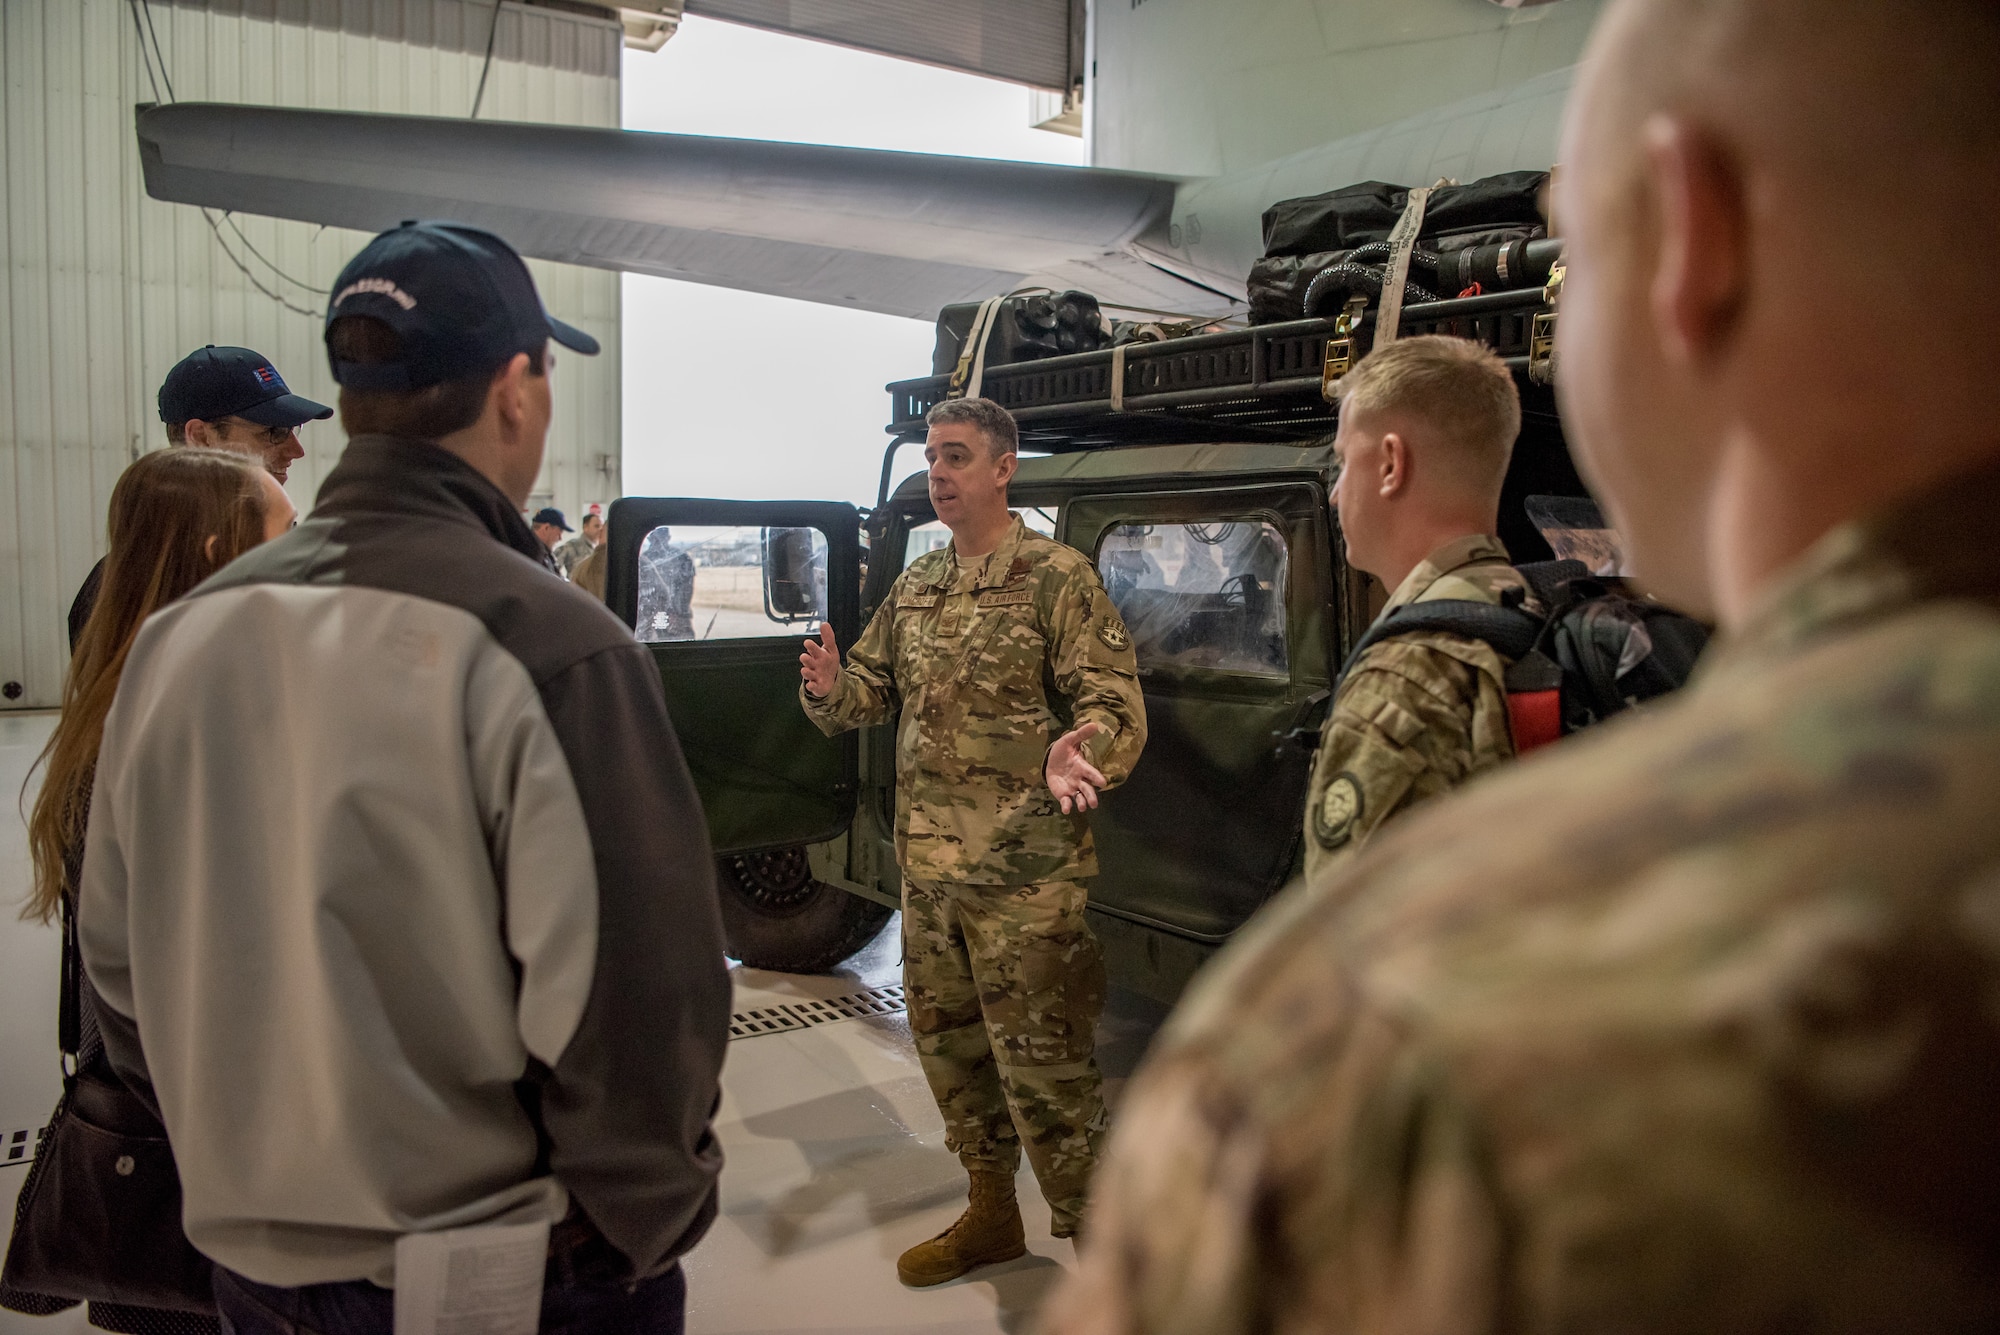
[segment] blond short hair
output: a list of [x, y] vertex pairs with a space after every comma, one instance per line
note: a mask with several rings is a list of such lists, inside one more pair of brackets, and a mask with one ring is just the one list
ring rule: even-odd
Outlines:
[[1430, 428], [1430, 438], [1449, 454], [1437, 461], [1476, 495], [1498, 496], [1522, 422], [1519, 395], [1511, 374], [1499, 356], [1485, 344], [1450, 336], [1428, 335], [1403, 339], [1369, 353], [1337, 384], [1342, 415], [1408, 416]]

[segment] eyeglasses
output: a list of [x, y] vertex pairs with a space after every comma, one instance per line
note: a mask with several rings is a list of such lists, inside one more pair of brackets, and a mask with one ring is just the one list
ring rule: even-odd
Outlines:
[[251, 436], [270, 448], [278, 448], [284, 446], [294, 438], [297, 429], [292, 427], [264, 427], [240, 418], [225, 419], [231, 427]]

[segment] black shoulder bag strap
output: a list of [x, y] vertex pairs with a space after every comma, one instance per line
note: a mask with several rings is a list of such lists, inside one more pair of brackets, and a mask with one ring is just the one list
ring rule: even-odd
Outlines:
[[62, 938], [61, 990], [59, 999], [58, 1036], [66, 1089], [73, 1083], [80, 1064], [82, 1002], [81, 993], [83, 971], [73, 908], [66, 893], [59, 902]]
[[1505, 659], [1522, 659], [1537, 646], [1545, 626], [1544, 620], [1516, 609], [1470, 600], [1436, 600], [1409, 604], [1380, 616], [1349, 653], [1335, 686], [1335, 693], [1365, 651], [1384, 640], [1419, 632], [1447, 633], [1486, 643]]

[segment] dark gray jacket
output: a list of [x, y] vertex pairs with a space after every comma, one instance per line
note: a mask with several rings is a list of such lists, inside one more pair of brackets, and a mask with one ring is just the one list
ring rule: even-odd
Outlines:
[[648, 654], [603, 605], [536, 563], [536, 540], [506, 497], [459, 459], [426, 442], [364, 436], [352, 442], [305, 524], [250, 554], [147, 623], [133, 648], [101, 748], [80, 899], [81, 942], [113, 1061], [129, 1078], [152, 1081], [181, 1170], [190, 1240], [219, 1262], [257, 1281], [288, 1286], [365, 1277], [392, 1283], [394, 1241], [404, 1232], [562, 1216], [573, 1199], [642, 1275], [657, 1272], [697, 1241], [713, 1217], [721, 1157], [710, 1127], [726, 1039], [729, 993], [706, 827]]

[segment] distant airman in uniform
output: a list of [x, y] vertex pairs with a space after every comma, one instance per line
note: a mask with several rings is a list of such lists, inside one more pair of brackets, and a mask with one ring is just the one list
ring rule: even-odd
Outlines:
[[897, 848], [902, 870], [906, 995], [920, 1059], [945, 1121], [947, 1142], [972, 1177], [970, 1207], [950, 1229], [902, 1254], [898, 1275], [912, 1287], [940, 1283], [1026, 1249], [1012, 1182], [1023, 1140], [1060, 1238], [1076, 1235], [1106, 1120], [1093, 1042], [1105, 986], [1101, 954], [1084, 916], [1087, 879], [1098, 871], [1087, 818], [1100, 792], [1128, 776], [1145, 742], [1146, 723], [1131, 637], [1087, 556], [1029, 530], [1007, 507], [1007, 486], [1017, 466], [1016, 425], [1004, 409], [985, 399], [960, 399], [933, 408], [926, 451], [932, 506], [954, 535], [951, 546], [919, 557], [904, 571], [841, 667], [831, 626], [805, 645], [801, 699], [808, 714], [828, 735], [900, 716], [897, 745]]
[[1987, 289], [1945, 261], [1963, 236], [2000, 236], [2000, 8], [1990, 0], [1615, 0], [1606, 6], [1572, 93], [1555, 196], [1568, 247], [1556, 371], [1566, 437], [1642, 579], [1670, 603], [1717, 617], [1723, 633], [1686, 689], [1424, 805], [1268, 908], [1197, 983], [1131, 1085], [1096, 1185], [1081, 1272], [1049, 1302], [1051, 1335], [1223, 1332], [1705, 1332], [1992, 1331], [2000, 1321], [2000, 541], [2000, 357]]
[[[1505, 365], [1484, 343], [1428, 335], [1402, 340], [1370, 353], [1340, 382], [1341, 414], [1334, 450], [1342, 463], [1333, 494], [1348, 562], [1393, 590], [1383, 613], [1414, 603], [1451, 599], [1528, 607], [1533, 601], [1495, 534], [1501, 489], [1520, 424], [1519, 394]], [[1388, 819], [1513, 757], [1504, 678], [1507, 662], [1486, 642], [1432, 630], [1388, 637], [1369, 647], [1347, 667], [1322, 736], [1305, 814], [1306, 869], [1310, 873], [1357, 848]]]

